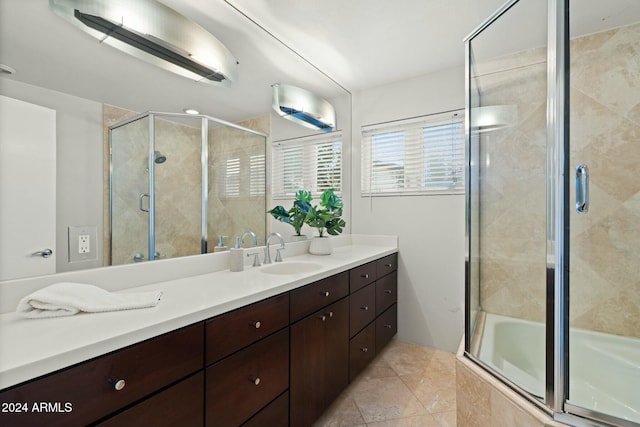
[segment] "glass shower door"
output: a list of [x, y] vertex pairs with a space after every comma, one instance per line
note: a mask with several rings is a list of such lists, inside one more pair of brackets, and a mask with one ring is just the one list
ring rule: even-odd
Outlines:
[[110, 241], [111, 265], [127, 264], [147, 260], [149, 252], [149, 241], [148, 237], [150, 208], [148, 154], [149, 146], [149, 118], [145, 117], [110, 130], [110, 185], [111, 199], [110, 214], [111, 228]]
[[572, 205], [570, 221], [570, 373], [568, 411], [586, 416], [591, 416], [622, 425], [629, 421], [640, 423], [640, 174], [640, 26], [640, 8], [622, 0], [612, 0], [587, 7], [581, 2], [571, 2], [570, 7], [570, 174], [575, 178], [570, 201]]
[[[545, 329], [547, 224], [546, 169], [546, 37], [547, 17], [546, 2], [522, 0], [513, 5], [469, 41], [470, 82], [469, 116], [470, 194], [474, 196], [469, 200], [470, 220], [470, 308], [477, 320], [471, 339], [470, 352], [502, 376], [541, 400], [545, 398]], [[535, 22], [534, 31], [522, 32], [520, 22]]]

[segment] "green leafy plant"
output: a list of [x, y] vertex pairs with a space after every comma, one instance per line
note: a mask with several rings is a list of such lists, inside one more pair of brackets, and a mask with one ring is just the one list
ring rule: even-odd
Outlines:
[[296, 194], [293, 206], [287, 211], [283, 206], [279, 205], [268, 211], [274, 218], [282, 222], [290, 224], [294, 229], [297, 236], [300, 236], [301, 229], [305, 222], [308, 213], [312, 207], [310, 203], [312, 199], [312, 195], [309, 191], [299, 190]]
[[337, 196], [332, 188], [322, 193], [320, 197], [320, 208], [317, 206], [311, 206], [306, 215], [304, 222], [310, 226], [317, 229], [320, 237], [324, 237], [324, 230], [326, 229], [327, 233], [331, 235], [337, 235], [341, 233], [346, 225], [345, 221], [341, 218], [343, 206], [343, 203], [339, 196]]

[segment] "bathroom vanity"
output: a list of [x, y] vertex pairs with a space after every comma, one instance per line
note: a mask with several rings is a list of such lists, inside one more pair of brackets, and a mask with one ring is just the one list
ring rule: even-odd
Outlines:
[[[121, 348], [115, 348], [98, 356], [7, 387], [0, 394], [0, 424], [16, 426], [38, 425], [57, 426], [89, 425], [106, 426], [139, 425], [176, 426], [286, 426], [299, 427], [310, 426], [340, 393], [366, 366], [397, 332], [397, 246], [351, 245], [336, 248], [334, 255], [327, 257], [300, 255], [285, 259], [291, 266], [315, 263], [322, 266], [311, 272], [290, 274], [286, 269], [274, 270], [278, 274], [266, 273], [257, 268], [240, 273], [216, 272], [185, 280], [157, 284], [156, 288], [166, 290], [158, 311], [175, 295], [181, 295], [184, 302], [193, 300], [192, 308], [201, 319]], [[46, 328], [51, 322], [70, 323], [72, 318], [40, 320], [11, 319], [4, 314], [2, 328], [11, 328], [10, 323], [38, 322]], [[152, 310], [74, 316], [79, 319], [152, 314]], [[202, 309], [205, 289], [218, 294], [221, 308]], [[26, 372], [38, 365], [37, 360], [19, 369]], [[242, 298], [234, 286], [245, 286]], [[174, 285], [182, 289], [180, 294], [170, 292]], [[180, 323], [174, 320], [165, 322], [168, 327]], [[227, 287], [221, 283], [236, 280]]]

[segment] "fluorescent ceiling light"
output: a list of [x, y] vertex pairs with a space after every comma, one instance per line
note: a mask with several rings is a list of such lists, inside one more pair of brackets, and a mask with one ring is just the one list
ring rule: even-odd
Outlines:
[[75, 26], [97, 38], [102, 43], [108, 44], [135, 57], [146, 61], [167, 70], [198, 81], [215, 84], [229, 86], [237, 74], [237, 62], [225, 46], [210, 33], [192, 21], [166, 6], [154, 0], [50, 0], [50, 8]]
[[272, 85], [273, 91], [273, 108], [281, 117], [290, 120], [308, 128], [330, 132], [336, 129], [336, 115], [334, 107], [326, 100], [304, 89], [289, 85], [276, 83]]

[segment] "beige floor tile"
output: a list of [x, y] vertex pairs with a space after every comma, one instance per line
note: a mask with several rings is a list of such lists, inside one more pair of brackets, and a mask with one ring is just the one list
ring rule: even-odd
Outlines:
[[451, 411], [449, 412], [445, 412], [432, 414], [433, 418], [439, 422], [440, 427], [457, 427], [457, 420], [455, 411]]
[[427, 414], [427, 412], [421, 403], [398, 377], [390, 377], [386, 378], [368, 378], [356, 383], [350, 393], [350, 395], [356, 403], [366, 423], [381, 421]]
[[406, 375], [420, 373], [425, 371], [440, 370], [440, 371], [449, 369], [447, 356], [437, 350], [413, 344], [397, 341], [393, 341], [379, 356], [399, 375]]
[[314, 425], [314, 427], [331, 427], [364, 426], [365, 424], [364, 420], [359, 410], [354, 401], [347, 393], [343, 393], [325, 412], [319, 420]]
[[368, 423], [366, 427], [441, 427], [441, 425], [433, 416], [428, 414], [429, 415], [425, 415], [413, 417], [408, 417], [385, 421]]
[[407, 386], [430, 413], [452, 411], [456, 409], [456, 400], [455, 375], [448, 372], [440, 371], [435, 371], [409, 375], [400, 377]]

